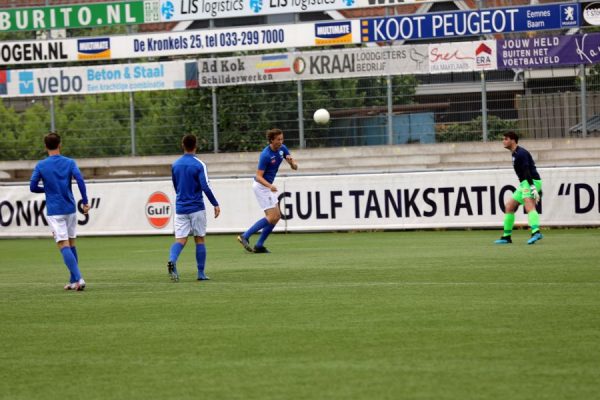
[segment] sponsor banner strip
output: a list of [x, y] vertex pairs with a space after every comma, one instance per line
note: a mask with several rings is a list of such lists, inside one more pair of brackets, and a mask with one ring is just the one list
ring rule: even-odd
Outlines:
[[198, 61], [199, 76], [200, 86], [221, 86], [245, 84], [258, 84], [272, 82], [296, 80], [331, 79], [340, 78], [387, 75], [424, 74], [428, 72], [427, 63], [427, 45], [407, 45], [394, 47], [375, 47], [339, 50], [335, 52], [327, 51], [316, 51], [263, 55], [204, 59]]
[[264, 83], [297, 80], [330, 79], [373, 76], [459, 72], [513, 68], [528, 68], [583, 64], [592, 64], [600, 62], [600, 32], [582, 35], [528, 38], [494, 41], [490, 40], [423, 45], [411, 45], [346, 49], [335, 51], [318, 51], [296, 52], [156, 63], [121, 64], [44, 69], [24, 69], [0, 71], [0, 97], [16, 97], [102, 93], [147, 90], [162, 90]]
[[576, 3], [554, 4], [534, 6], [474, 10], [439, 13], [433, 13], [362, 19], [361, 24], [361, 42], [384, 42], [400, 40], [428, 39], [473, 36], [526, 31], [551, 30], [570, 28], [576, 28], [580, 26], [580, 5]]
[[281, 25], [273, 25], [134, 35], [97, 38], [75, 38], [59, 40], [0, 42], [0, 61], [6, 65], [50, 62], [54, 63], [106, 59], [116, 59], [204, 54], [224, 52], [265, 50], [348, 44], [358, 44], [362, 42], [387, 42], [396, 40], [441, 38], [511, 32], [575, 28], [580, 25], [580, 5], [575, 3], [523, 7], [409, 15], [381, 18]]
[[[212, 2], [201, 0], [160, 0], [160, 20], [167, 22], [174, 21], [201, 20], [222, 18], [254, 16], [310, 12], [319, 12], [336, 10], [340, 11], [373, 7], [393, 6], [420, 2], [420, 0], [220, 0]], [[443, 1], [445, 0], [426, 0], [430, 2]]]
[[[0, 9], [0, 32], [54, 29], [65, 29], [164, 22], [170, 22], [256, 16], [280, 14], [345, 10], [415, 3], [420, 0], [289, 0], [219, 0], [213, 1], [197, 0], [132, 0], [134, 1], [85, 4], [68, 4], [57, 6], [47, 6]], [[428, 2], [445, 1], [443, 0], [428, 0]]]
[[429, 73], [467, 72], [470, 71], [493, 70], [497, 70], [497, 58], [496, 41], [490, 40], [485, 41], [445, 43], [441, 44], [431, 44], [428, 49], [429, 59]]
[[57, 29], [64, 29], [131, 24], [139, 24], [153, 22], [160, 22], [158, 1], [130, 1], [122, 2], [83, 4], [39, 7], [0, 9], [0, 32]]
[[268, 50], [285, 48], [323, 46], [359, 43], [358, 20], [349, 21], [295, 24], [289, 25], [267, 25], [261, 26], [175, 32], [92, 38], [72, 38], [60, 40], [0, 42], [0, 62], [7, 65], [18, 64], [71, 62], [93, 60], [126, 59], [147, 57], [178, 56], [252, 50]]
[[[78, 94], [90, 94], [135, 91], [164, 90], [194, 88], [198, 88], [198, 70], [196, 61], [175, 61], [171, 62], [134, 64], [118, 64], [81, 67], [55, 68], [49, 69], [7, 70], [4, 77], [0, 77], [0, 97], [21, 97]], [[6, 81], [3, 87], [2, 78]]]
[[[277, 178], [282, 218], [275, 231], [310, 231], [356, 229], [405, 229], [471, 227], [495, 227], [501, 230], [503, 218], [502, 206], [518, 185], [513, 169], [498, 170], [446, 171], [383, 174], [282, 177]], [[92, 208], [89, 215], [78, 214], [79, 235], [172, 234], [175, 197], [170, 179], [165, 181], [88, 183], [88, 194]], [[578, 167], [574, 168], [539, 168], [544, 184], [544, 195], [540, 210], [541, 226], [600, 226], [600, 167]], [[21, 186], [1, 186], [0, 195], [0, 236], [51, 236], [45, 217], [44, 195], [30, 193], [26, 183]], [[224, 211], [218, 219], [209, 219], [208, 232], [234, 233], [243, 231], [262, 215], [253, 194], [251, 178], [243, 179], [211, 179], [211, 186]], [[520, 211], [516, 217], [516, 225], [527, 225], [527, 215]]]

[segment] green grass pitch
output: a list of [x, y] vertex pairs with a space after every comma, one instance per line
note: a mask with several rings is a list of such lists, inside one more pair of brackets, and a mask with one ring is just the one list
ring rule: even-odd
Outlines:
[[591, 229], [547, 230], [543, 241], [527, 247], [527, 231], [515, 231], [513, 245], [493, 246], [498, 231], [434, 231], [297, 234], [274, 234], [267, 243], [272, 254], [246, 254], [232, 235], [212, 235], [207, 237], [209, 283], [195, 281], [194, 243], [190, 240], [178, 263], [182, 281], [171, 284], [165, 266], [172, 237], [114, 237], [77, 239], [81, 268], [88, 285], [84, 292], [63, 292], [68, 275], [52, 239], [0, 240], [0, 399], [8, 399], [394, 399], [572, 399], [577, 400], [598, 398], [600, 390], [600, 230]]

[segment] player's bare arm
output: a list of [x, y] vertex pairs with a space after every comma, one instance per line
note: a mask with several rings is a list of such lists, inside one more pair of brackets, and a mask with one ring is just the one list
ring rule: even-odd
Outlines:
[[86, 214], [87, 215], [90, 209], [90, 205], [88, 204], [84, 204], [82, 208], [83, 214]]
[[214, 214], [215, 218], [219, 218], [218, 217], [220, 214], [220, 208], [221, 207], [217, 206], [215, 207], [214, 208]]
[[293, 170], [297, 170], [298, 169], [298, 165], [297, 163], [291, 155], [287, 155], [286, 158], [286, 160], [290, 166]]

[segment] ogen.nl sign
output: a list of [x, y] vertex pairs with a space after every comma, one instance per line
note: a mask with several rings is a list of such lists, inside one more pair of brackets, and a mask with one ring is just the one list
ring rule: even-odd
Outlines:
[[139, 24], [160, 21], [158, 10], [158, 4], [156, 0], [145, 0], [114, 3], [101, 3], [68, 5], [41, 7], [21, 8], [0, 9], [0, 32], [54, 29], [63, 29], [130, 24]]

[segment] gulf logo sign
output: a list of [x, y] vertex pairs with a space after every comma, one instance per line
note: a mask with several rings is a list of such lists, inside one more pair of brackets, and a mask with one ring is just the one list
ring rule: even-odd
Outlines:
[[145, 213], [148, 221], [154, 228], [161, 229], [167, 226], [171, 220], [172, 208], [169, 197], [164, 192], [154, 192], [149, 197], [145, 207]]

